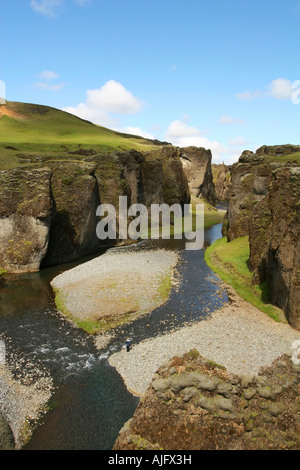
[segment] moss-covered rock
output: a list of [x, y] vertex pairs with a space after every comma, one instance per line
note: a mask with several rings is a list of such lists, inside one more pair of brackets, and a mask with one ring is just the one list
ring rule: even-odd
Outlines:
[[6, 450], [14, 450], [15, 448], [15, 443], [13, 433], [9, 425], [0, 412], [0, 449], [1, 451]]
[[56, 213], [51, 223], [49, 244], [46, 257], [43, 263], [44, 266], [54, 265], [75, 259], [95, 251], [99, 244], [96, 234], [96, 227], [97, 223], [96, 210], [99, 204], [99, 198], [97, 184], [94, 174], [96, 168], [96, 164], [81, 162], [48, 162], [53, 165], [53, 173], [51, 183], [51, 188], [55, 203]]
[[203, 198], [213, 205], [214, 205], [216, 200], [215, 187], [213, 181], [211, 161], [212, 161], [212, 156], [211, 151], [203, 148], [191, 147], [181, 148], [180, 157], [185, 174], [187, 178], [191, 194], [199, 198]]
[[269, 367], [262, 369], [258, 377], [238, 376], [229, 374], [226, 370], [195, 354], [187, 354], [180, 358], [175, 358], [159, 369], [152, 383], [142, 398], [134, 416], [122, 429], [114, 446], [114, 450], [139, 450], [138, 442], [146, 442], [149, 449], [153, 448], [185, 450], [281, 450], [286, 449], [299, 450], [300, 444], [299, 429], [300, 425], [299, 386], [299, 370], [287, 356], [280, 357]]
[[0, 172], [0, 265], [4, 270], [17, 272], [30, 271], [36, 271], [39, 269], [41, 262], [47, 253], [50, 227], [51, 221], [54, 215], [54, 204], [51, 189], [51, 181], [52, 171], [48, 168], [41, 169], [18, 169], [3, 171]]

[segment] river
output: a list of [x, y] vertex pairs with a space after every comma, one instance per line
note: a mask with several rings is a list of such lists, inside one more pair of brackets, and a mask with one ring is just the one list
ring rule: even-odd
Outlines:
[[[108, 363], [109, 355], [121, 349], [128, 335], [133, 339], [133, 344], [179, 328], [187, 323], [200, 321], [228, 300], [226, 294], [219, 293], [220, 283], [204, 261], [204, 250], [196, 251], [186, 251], [184, 240], [146, 240], [138, 244], [113, 250], [138, 250], [159, 249], [176, 250], [180, 252], [180, 262], [177, 269], [179, 288], [173, 289], [167, 302], [147, 315], [130, 324], [117, 329], [115, 337], [104, 350], [97, 351], [92, 338], [62, 318], [56, 310], [50, 282], [53, 277], [79, 263], [80, 262], [43, 270], [38, 273], [18, 275], [7, 275], [0, 278], [0, 334], [6, 339], [8, 364], [12, 364], [16, 355], [31, 364], [36, 364], [52, 376], [55, 386], [55, 392], [51, 402], [51, 409], [37, 428], [26, 450], [111, 450], [121, 427], [134, 413], [139, 400], [128, 392], [119, 374]], [[209, 245], [221, 236], [221, 225], [217, 225], [205, 230], [205, 246]]]

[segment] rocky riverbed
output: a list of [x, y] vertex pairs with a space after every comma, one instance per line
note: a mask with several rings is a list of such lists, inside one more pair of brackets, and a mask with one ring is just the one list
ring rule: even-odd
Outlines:
[[0, 365], [0, 450], [20, 449], [30, 440], [33, 430], [38, 422], [47, 410], [47, 405], [52, 395], [53, 389], [53, 382], [51, 377], [44, 371], [40, 369], [37, 365], [26, 362], [19, 358], [13, 357], [14, 364], [5, 363]]
[[253, 306], [243, 300], [230, 288], [226, 286], [229, 292], [230, 303], [213, 313], [209, 318], [194, 325], [184, 327], [171, 333], [142, 342], [134, 346], [129, 353], [124, 350], [112, 355], [109, 360], [110, 364], [115, 367], [123, 378], [127, 387], [133, 394], [140, 396], [145, 392], [158, 368], [164, 363], [175, 356], [182, 355], [195, 348], [199, 351], [202, 356], [224, 366], [230, 373], [256, 376], [261, 368], [271, 365], [275, 359], [284, 354], [291, 354], [293, 341], [300, 340], [300, 334], [287, 324], [277, 323]]

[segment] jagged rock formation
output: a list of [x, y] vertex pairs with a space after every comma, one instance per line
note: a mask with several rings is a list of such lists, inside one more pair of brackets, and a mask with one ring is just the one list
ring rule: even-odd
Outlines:
[[187, 178], [191, 194], [197, 197], [206, 199], [210, 204], [215, 205], [216, 196], [213, 181], [211, 165], [212, 156], [211, 151], [203, 148], [191, 147], [181, 148], [181, 160], [183, 168]]
[[[144, 154], [135, 150], [107, 155], [98, 155], [90, 150], [86, 153], [86, 159], [76, 160], [75, 154], [72, 160], [51, 160], [36, 164], [36, 168], [20, 168], [0, 172], [0, 267], [10, 272], [38, 271], [41, 266], [49, 266], [74, 260], [94, 252], [106, 243], [96, 237], [96, 226], [99, 220], [96, 215], [96, 210], [99, 205], [105, 203], [112, 204], [118, 212], [119, 196], [128, 196], [128, 206], [139, 202], [149, 207], [153, 203], [159, 204], [166, 203], [170, 205], [177, 203], [182, 205], [190, 203], [190, 194], [187, 180], [182, 168], [179, 149], [171, 146], [160, 146], [155, 151]], [[109, 241], [110, 245], [117, 244], [119, 240]]]
[[227, 202], [229, 189], [230, 185], [230, 167], [223, 163], [221, 164], [212, 164], [212, 170], [213, 180], [215, 188], [216, 200], [218, 202]]
[[299, 385], [300, 369], [286, 356], [279, 357], [270, 367], [262, 369], [258, 377], [250, 376], [238, 376], [230, 374], [221, 366], [201, 357], [197, 351], [194, 350], [184, 356], [175, 358], [159, 369], [147, 391], [142, 398], [134, 416], [122, 429], [114, 446], [114, 450], [173, 450], [277, 450], [286, 449], [295, 450], [300, 448], [300, 406], [298, 389]]
[[51, 175], [52, 173], [50, 169], [15, 169], [0, 172], [0, 265], [3, 269], [14, 272], [33, 271], [38, 270], [41, 262], [47, 252], [51, 220], [53, 216], [53, 201], [51, 189]]
[[[300, 168], [297, 158], [293, 162], [293, 154], [299, 151], [299, 146], [282, 146], [268, 147], [264, 146], [254, 154], [248, 151], [243, 153], [238, 163], [231, 167], [231, 186], [229, 192], [229, 197], [227, 219], [223, 226], [229, 241], [241, 236], [249, 235], [250, 245], [250, 268], [254, 273], [253, 282], [258, 283], [267, 282], [271, 302], [284, 310], [288, 320], [293, 327], [300, 329], [300, 262], [299, 255], [300, 233]], [[289, 161], [281, 160], [278, 156], [283, 157], [290, 155]]]
[[254, 273], [254, 281], [261, 283], [266, 281], [269, 289], [270, 297], [273, 303], [283, 309], [290, 324], [294, 327], [300, 329], [300, 205], [300, 168], [279, 168], [273, 172], [273, 178], [266, 197], [253, 208], [250, 227], [250, 268]]
[[94, 175], [96, 169], [96, 165], [83, 162], [54, 162], [52, 168], [51, 189], [55, 203], [55, 215], [51, 222], [49, 237], [49, 244], [46, 256], [43, 261], [43, 266], [53, 265], [77, 259], [96, 250], [99, 244], [99, 241], [96, 235], [96, 211], [100, 202], [98, 189], [96, 179]]

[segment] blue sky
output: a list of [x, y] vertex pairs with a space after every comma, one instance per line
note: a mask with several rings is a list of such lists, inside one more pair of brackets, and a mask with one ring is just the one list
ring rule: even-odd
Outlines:
[[179, 146], [195, 145], [211, 148], [214, 162], [235, 162], [244, 149], [254, 150], [264, 144], [270, 145], [287, 143], [300, 144], [300, 98], [299, 38], [300, 4], [299, 0], [108, 0], [13, 0], [2, 4], [0, 11], [0, 80], [5, 81], [7, 100], [44, 104], [66, 110], [109, 128], [136, 133], [168, 141]]

